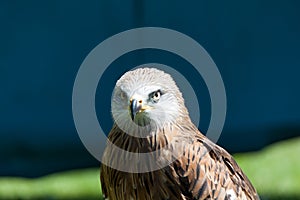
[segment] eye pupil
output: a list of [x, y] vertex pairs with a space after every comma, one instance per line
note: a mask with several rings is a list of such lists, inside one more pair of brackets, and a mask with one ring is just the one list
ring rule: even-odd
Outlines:
[[157, 92], [154, 93], [154, 97], [158, 98], [160, 94], [158, 90]]
[[150, 96], [153, 102], [157, 103], [160, 98], [161, 94], [160, 90], [153, 92], [151, 96]]

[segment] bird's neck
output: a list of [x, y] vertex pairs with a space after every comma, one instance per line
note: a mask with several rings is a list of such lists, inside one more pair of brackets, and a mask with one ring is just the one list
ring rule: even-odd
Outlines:
[[173, 141], [176, 141], [178, 137], [182, 140], [187, 139], [185, 140], [190, 140], [195, 132], [199, 130], [195, 127], [189, 119], [185, 120], [181, 120], [174, 123], [165, 124], [163, 127], [159, 128], [153, 127], [149, 129], [144, 129], [140, 131], [146, 131], [137, 134], [142, 136], [142, 138], [133, 136], [130, 132], [129, 134], [125, 132], [115, 124], [114, 125], [112, 130], [109, 135], [109, 139], [112, 143], [125, 150], [132, 152], [145, 152], [154, 151], [161, 148], [164, 148]]

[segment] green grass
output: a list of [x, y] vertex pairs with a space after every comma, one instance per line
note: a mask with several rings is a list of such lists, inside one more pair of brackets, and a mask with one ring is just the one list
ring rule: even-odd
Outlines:
[[[300, 199], [300, 138], [281, 142], [270, 146], [258, 152], [236, 154], [235, 157], [239, 164], [257, 189], [263, 199], [269, 200], [286, 199], [295, 200]], [[8, 177], [0, 177], [0, 199], [47, 199], [51, 200], [62, 199], [97, 199], [101, 200], [101, 195], [99, 179], [99, 169], [85, 169], [66, 172], [58, 173], [35, 179], [31, 179]]]
[[235, 155], [235, 157], [240, 166], [247, 175], [257, 189], [259, 193], [263, 199], [288, 199], [295, 200], [300, 199], [300, 138], [296, 138], [280, 142], [272, 145], [266, 148], [259, 152], [247, 153], [239, 154]]
[[34, 179], [16, 178], [8, 177], [4, 177], [0, 178], [0, 199], [47, 199], [51, 200], [62, 199], [96, 199], [101, 200], [101, 196], [99, 174], [99, 168], [97, 169], [92, 169], [78, 170], [72, 171], [53, 174], [45, 177]]

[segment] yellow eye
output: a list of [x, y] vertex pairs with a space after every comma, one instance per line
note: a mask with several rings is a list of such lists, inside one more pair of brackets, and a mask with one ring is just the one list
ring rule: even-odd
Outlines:
[[126, 97], [126, 96], [125, 92], [121, 91], [120, 94], [120, 98], [124, 100]]
[[151, 95], [151, 100], [156, 103], [156, 101], [157, 103], [160, 98], [161, 96], [161, 91], [160, 90], [153, 92]]

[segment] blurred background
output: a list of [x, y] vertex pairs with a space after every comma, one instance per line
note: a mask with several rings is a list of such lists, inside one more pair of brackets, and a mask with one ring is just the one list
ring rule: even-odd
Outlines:
[[[41, 198], [52, 199], [67, 198], [74, 199], [88, 196], [100, 200], [99, 181], [99, 162], [88, 153], [77, 135], [72, 116], [72, 90], [77, 71], [85, 58], [93, 48], [112, 35], [133, 28], [148, 26], [169, 28], [183, 33], [193, 38], [205, 48], [218, 67], [225, 85], [227, 96], [227, 115], [225, 125], [218, 144], [235, 154], [237, 159], [261, 194], [263, 199], [300, 199], [300, 165], [298, 155], [300, 151], [300, 94], [299, 89], [300, 53], [300, 2], [295, 0], [283, 1], [275, 0], [229, 1], [171, 1], [151, 1], [139, 0], [123, 1], [119, 0], [109, 1], [58, 1], [16, 0], [0, 2], [0, 93], [0, 199], [26, 199]], [[110, 116], [99, 122], [107, 133], [112, 125], [110, 111], [110, 97], [115, 81], [126, 71], [140, 64], [157, 62], [173, 67], [184, 74], [196, 90], [201, 110], [201, 120], [198, 128], [205, 132], [210, 119], [210, 100], [206, 86], [200, 76], [195, 76], [189, 63], [175, 55], [162, 51], [149, 49], [129, 53], [120, 57], [107, 69], [98, 86], [105, 84], [106, 88], [98, 87], [96, 98], [97, 115]], [[74, 189], [78, 187], [80, 192], [74, 196]], [[44, 188], [34, 192], [35, 186]], [[65, 192], [62, 197], [61, 191], [63, 187]]]

